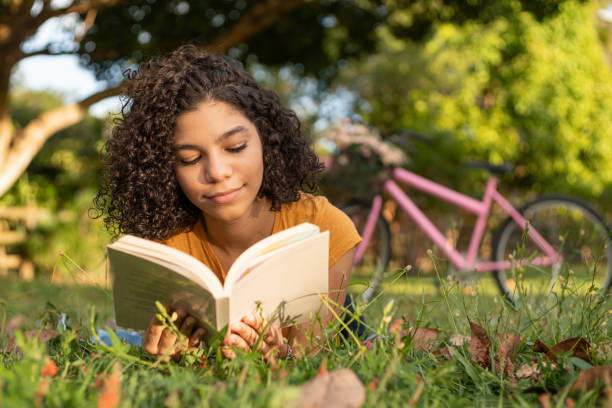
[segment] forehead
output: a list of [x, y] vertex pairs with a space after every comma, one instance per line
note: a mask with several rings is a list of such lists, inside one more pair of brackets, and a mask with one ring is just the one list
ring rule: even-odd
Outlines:
[[194, 110], [182, 113], [177, 117], [174, 134], [175, 143], [183, 142], [187, 139], [209, 140], [214, 141], [228, 132], [237, 127], [242, 127], [249, 131], [255, 130], [255, 126], [243, 113], [230, 104], [218, 101], [208, 101], [199, 103]]

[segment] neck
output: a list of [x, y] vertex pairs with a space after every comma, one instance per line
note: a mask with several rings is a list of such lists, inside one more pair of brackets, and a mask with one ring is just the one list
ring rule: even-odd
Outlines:
[[238, 219], [231, 222], [227, 222], [209, 217], [204, 214], [205, 226], [209, 242], [215, 247], [221, 250], [227, 254], [238, 255], [255, 243], [271, 234], [273, 229], [275, 213], [269, 210], [270, 206], [269, 202], [264, 199], [258, 199], [250, 212]]

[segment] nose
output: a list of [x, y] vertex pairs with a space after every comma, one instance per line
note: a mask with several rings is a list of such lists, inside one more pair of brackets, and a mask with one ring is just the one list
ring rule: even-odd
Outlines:
[[230, 162], [225, 158], [222, 155], [217, 154], [213, 155], [209, 155], [206, 165], [204, 169], [204, 175], [207, 182], [212, 183], [218, 182], [224, 180], [232, 175], [232, 167]]

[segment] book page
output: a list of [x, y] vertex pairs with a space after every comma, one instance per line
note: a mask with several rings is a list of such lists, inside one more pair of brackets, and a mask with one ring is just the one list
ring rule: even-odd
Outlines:
[[181, 251], [159, 243], [130, 235], [126, 235], [113, 244], [108, 245], [108, 248], [118, 250], [132, 254], [136, 256], [147, 258], [154, 262], [162, 264], [180, 274], [204, 287], [217, 297], [221, 297], [224, 292], [221, 283], [215, 274], [205, 265], [195, 258]]
[[224, 286], [226, 293], [230, 293], [233, 286], [239, 281], [257, 264], [269, 257], [282, 248], [289, 246], [299, 241], [306, 239], [319, 233], [319, 227], [308, 223], [303, 223], [272, 235], [254, 244], [239, 256], [229, 269]]
[[329, 231], [324, 232], [285, 247], [255, 266], [249, 273], [233, 286], [230, 297], [230, 322], [238, 321], [244, 316], [261, 308], [264, 318], [269, 319], [273, 316], [280, 317], [282, 326], [310, 321], [312, 313], [320, 312], [322, 316], [326, 316], [327, 308], [322, 304], [321, 295], [327, 295], [328, 289], [328, 279]]
[[145, 329], [153, 315], [158, 312], [154, 301], [167, 302], [172, 306], [184, 308], [202, 324], [207, 321], [214, 326], [217, 322], [217, 316], [214, 296], [207, 290], [191, 280], [172, 270], [171, 265], [161, 262], [148, 260], [124, 253], [109, 247], [108, 251], [111, 268], [115, 310], [117, 325], [135, 329]]

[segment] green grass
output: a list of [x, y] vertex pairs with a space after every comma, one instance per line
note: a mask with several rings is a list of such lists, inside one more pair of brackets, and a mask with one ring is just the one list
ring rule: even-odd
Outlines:
[[[596, 348], [610, 343], [609, 331], [612, 301], [601, 293], [581, 294], [566, 287], [555, 295], [541, 292], [521, 298], [515, 307], [503, 302], [491, 279], [481, 279], [468, 290], [465, 284], [444, 278], [436, 285], [433, 277], [406, 277], [391, 271], [386, 278], [382, 292], [369, 306], [357, 308], [365, 317], [371, 331], [387, 336], [384, 341], [374, 342], [371, 351], [351, 339], [345, 341], [338, 337], [325, 343], [325, 352], [296, 361], [281, 361], [276, 369], [264, 363], [257, 354], [240, 354], [235, 361], [222, 360], [215, 352], [219, 344], [219, 336], [206, 347], [186, 356], [180, 362], [160, 363], [139, 350], [120, 343], [109, 347], [92, 344], [88, 341], [93, 327], [103, 326], [106, 319], [112, 316], [112, 303], [108, 289], [79, 286], [58, 286], [43, 280], [28, 282], [6, 279], [0, 281], [0, 323], [20, 314], [26, 315], [23, 330], [46, 326], [56, 327], [59, 312], [67, 312], [69, 328], [46, 346], [16, 337], [23, 354], [0, 352], [0, 406], [92, 406], [105, 393], [112, 394], [113, 369], [117, 373], [120, 384], [120, 406], [286, 406], [299, 396], [299, 386], [315, 376], [323, 363], [330, 370], [343, 367], [351, 368], [366, 386], [366, 406], [404, 406], [414, 396], [422, 378], [424, 386], [418, 400], [418, 406], [539, 406], [538, 399], [541, 394], [549, 394], [554, 406], [565, 406], [567, 387], [586, 363], [564, 356], [554, 369], [543, 356], [531, 351], [536, 338], [549, 345], [570, 337], [583, 336]], [[438, 339], [441, 346], [447, 346], [452, 334], [470, 335], [469, 320], [482, 325], [494, 340], [498, 334], [517, 333], [523, 338], [513, 365], [538, 364], [541, 372], [537, 378], [514, 379], [495, 374], [495, 370], [481, 368], [473, 362], [467, 344], [452, 348], [453, 358], [448, 361], [415, 347], [408, 337], [389, 335], [389, 325], [397, 318], [404, 319], [403, 327], [429, 327], [442, 330]], [[597, 406], [598, 390], [570, 396], [578, 406]], [[42, 377], [41, 371], [48, 358], [52, 358], [59, 370], [54, 377]], [[596, 365], [612, 363], [612, 356], [593, 352], [592, 357]], [[491, 360], [499, 354], [497, 343], [492, 341]], [[0, 351], [9, 342], [3, 332], [0, 336]], [[364, 271], [356, 271], [356, 282], [364, 277]], [[354, 285], [350, 289], [357, 292], [360, 286]]]

